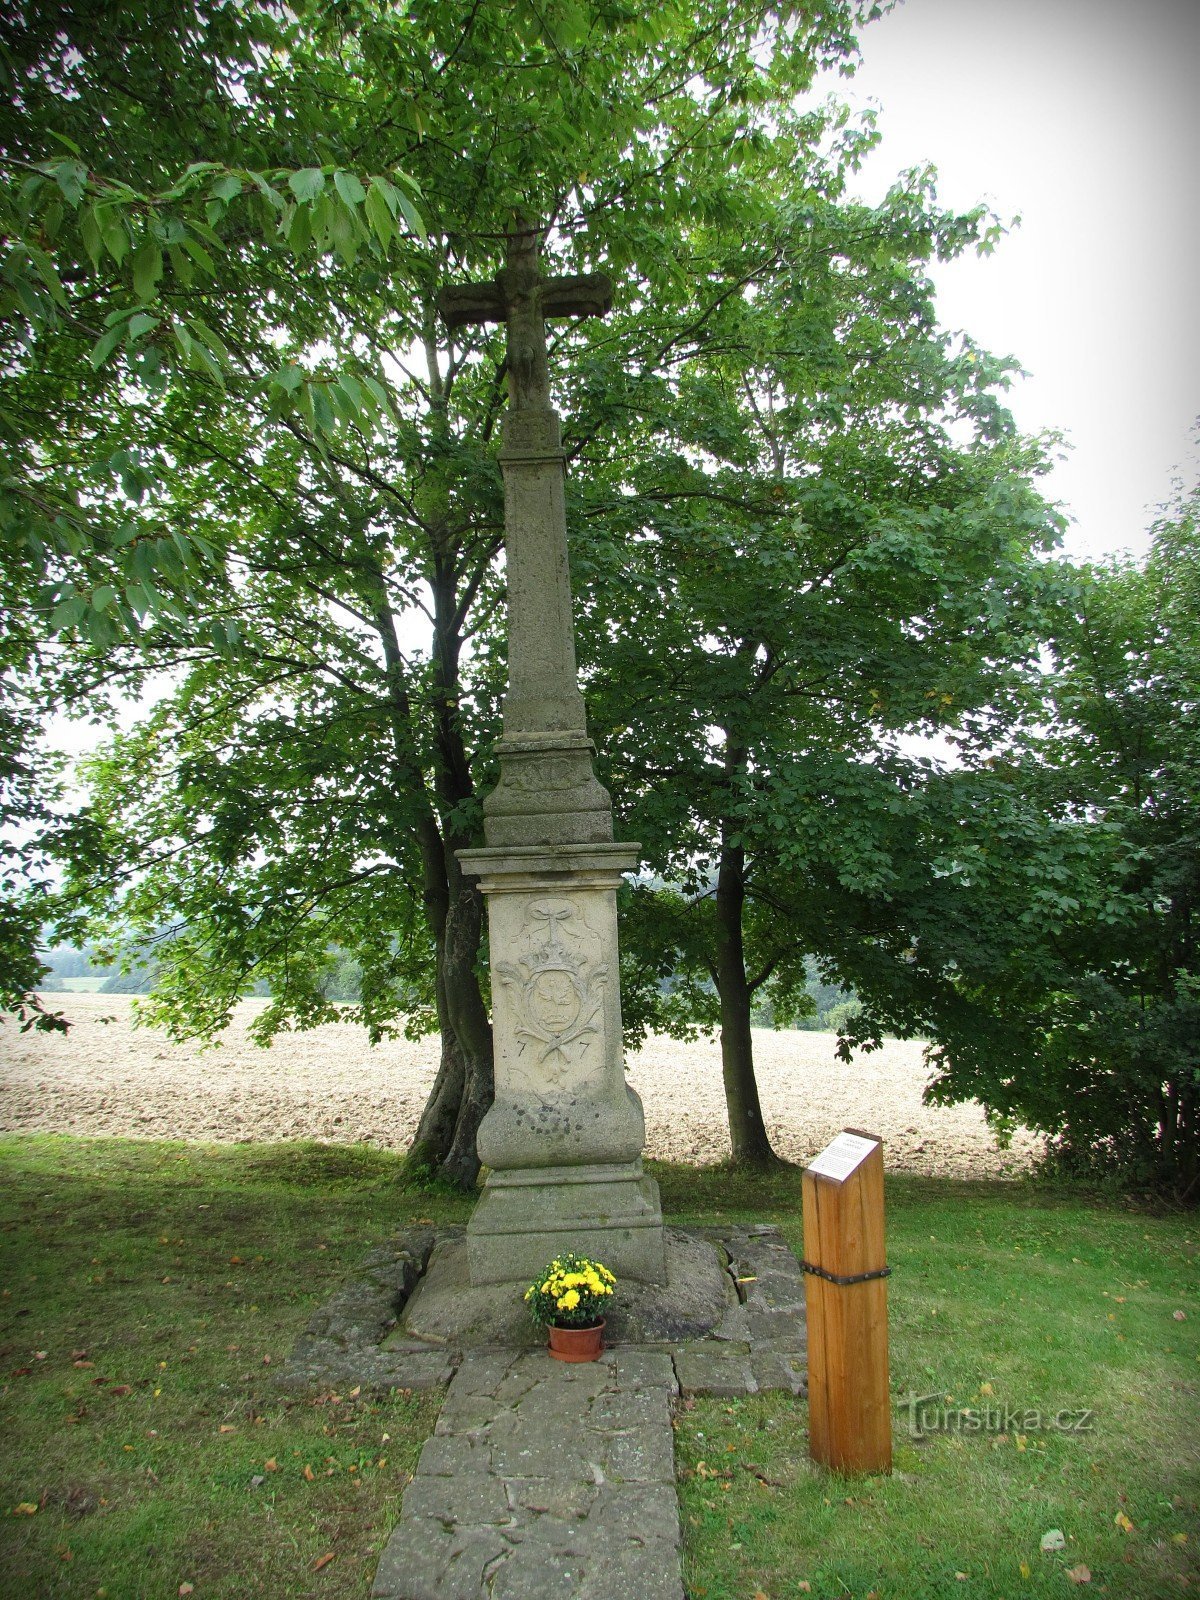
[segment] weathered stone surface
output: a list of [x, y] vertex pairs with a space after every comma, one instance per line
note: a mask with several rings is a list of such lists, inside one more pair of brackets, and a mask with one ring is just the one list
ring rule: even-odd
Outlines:
[[402, 1518], [392, 1533], [382, 1555], [371, 1592], [375, 1600], [481, 1600], [488, 1595], [484, 1580], [512, 1549], [500, 1528], [489, 1527], [444, 1528], [440, 1523]]
[[504, 1360], [490, 1353], [467, 1358], [451, 1389], [434, 1438], [427, 1442], [380, 1565], [373, 1592], [378, 1600], [487, 1600], [586, 1595], [595, 1600], [683, 1600], [669, 1404], [674, 1379], [668, 1358], [658, 1353], [623, 1360], [609, 1352], [597, 1363], [561, 1367], [541, 1352]]
[[671, 1396], [679, 1392], [671, 1355], [665, 1351], [641, 1350], [624, 1345], [615, 1347], [611, 1353], [616, 1376], [619, 1384], [635, 1389], [648, 1387], [663, 1388]]
[[[544, 317], [573, 308], [600, 315], [608, 301], [591, 280], [557, 280], [553, 293], [539, 271], [540, 233], [519, 227], [507, 237], [507, 267], [490, 286], [457, 286], [442, 298], [451, 326], [486, 318], [506, 321], [509, 406], [502, 429], [508, 622], [508, 679], [498, 785], [483, 801], [486, 848], [458, 852], [463, 872], [479, 877], [488, 906], [496, 1096], [478, 1131], [478, 1155], [492, 1171], [468, 1229], [470, 1275], [475, 1284], [527, 1281], [566, 1248], [594, 1254], [621, 1277], [665, 1283], [661, 1209], [656, 1186], [639, 1171], [645, 1132], [641, 1103], [624, 1078], [615, 897], [622, 875], [637, 866], [638, 847], [613, 843], [610, 798], [596, 779], [576, 669], [565, 510], [565, 463], [559, 419], [551, 405]], [[553, 1175], [575, 1169], [573, 1193]]]
[[[669, 1404], [677, 1392], [734, 1397], [768, 1388], [804, 1393], [804, 1328], [801, 1270], [775, 1229], [689, 1237], [674, 1293], [683, 1300], [706, 1251], [720, 1292], [707, 1336], [674, 1341], [668, 1349], [621, 1343], [590, 1365], [560, 1366], [539, 1350], [522, 1351], [493, 1343], [464, 1353], [434, 1435], [426, 1443], [376, 1580], [376, 1600], [535, 1600], [539, 1596], [581, 1596], [596, 1600], [683, 1600]], [[441, 1347], [374, 1353], [377, 1363], [431, 1360], [445, 1371], [461, 1350], [451, 1340]], [[340, 1344], [308, 1337], [309, 1357], [343, 1350]], [[446, 1282], [448, 1293], [474, 1294], [461, 1268]], [[385, 1342], [394, 1346], [413, 1339], [403, 1328]], [[717, 1242], [727, 1247], [731, 1264], [724, 1268]]]
[[725, 1347], [705, 1349], [695, 1346], [676, 1351], [675, 1365], [682, 1394], [721, 1397], [731, 1397], [758, 1392], [758, 1383], [753, 1373], [748, 1354], [740, 1354]]
[[[726, 1313], [737, 1307], [736, 1292], [715, 1248], [706, 1241], [677, 1230], [665, 1230], [667, 1283], [660, 1285], [620, 1278], [607, 1319], [606, 1340], [615, 1345], [673, 1343], [705, 1335]], [[546, 1338], [530, 1321], [518, 1286], [473, 1284], [465, 1251], [460, 1241], [452, 1240], [434, 1250], [427, 1273], [403, 1311], [397, 1332], [385, 1340], [385, 1348], [415, 1337], [451, 1350], [496, 1345], [517, 1349], [541, 1347]]]
[[497, 1524], [507, 1526], [514, 1520], [503, 1478], [490, 1472], [457, 1474], [448, 1480], [444, 1475], [426, 1477], [417, 1475], [404, 1493], [403, 1514], [404, 1518], [425, 1518], [445, 1524], [470, 1525]]
[[665, 1282], [661, 1207], [656, 1186], [640, 1168], [646, 1128], [640, 1100], [624, 1079], [615, 893], [622, 873], [636, 865], [636, 850], [604, 841], [586, 845], [558, 844], [541, 849], [496, 847], [459, 853], [465, 870], [478, 873], [488, 904], [492, 972], [495, 1099], [481, 1125], [477, 1141], [480, 1158], [492, 1170], [467, 1230], [470, 1273], [474, 1284], [527, 1281], [565, 1248], [595, 1255], [621, 1277], [653, 1283]]
[[807, 1383], [805, 1357], [802, 1353], [767, 1351], [757, 1351], [750, 1356], [751, 1371], [760, 1390], [782, 1389], [798, 1396], [807, 1394]]

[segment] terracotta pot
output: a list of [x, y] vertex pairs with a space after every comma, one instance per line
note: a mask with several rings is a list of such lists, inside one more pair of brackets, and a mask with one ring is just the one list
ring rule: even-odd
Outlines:
[[548, 1329], [549, 1337], [549, 1354], [556, 1359], [568, 1362], [583, 1362], [596, 1360], [603, 1349], [604, 1319], [600, 1319], [595, 1325], [583, 1328], [567, 1328], [550, 1325]]

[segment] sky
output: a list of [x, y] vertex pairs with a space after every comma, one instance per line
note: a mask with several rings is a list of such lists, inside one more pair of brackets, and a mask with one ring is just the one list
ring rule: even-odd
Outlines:
[[963, 209], [985, 201], [1005, 218], [1022, 218], [992, 254], [935, 267], [940, 320], [997, 354], [1015, 356], [1028, 376], [1015, 383], [1009, 402], [1022, 429], [1061, 431], [1074, 447], [1043, 487], [1074, 519], [1063, 544], [1071, 556], [1093, 558], [1120, 550], [1144, 553], [1156, 508], [1170, 500], [1175, 479], [1194, 486], [1200, 475], [1195, 423], [1200, 414], [1200, 275], [1197, 258], [1200, 170], [1200, 0], [907, 0], [861, 33], [863, 64], [852, 80], [830, 79], [828, 87], [855, 105], [876, 105], [883, 139], [858, 178], [860, 195], [877, 200], [901, 168], [934, 163], [941, 203]]

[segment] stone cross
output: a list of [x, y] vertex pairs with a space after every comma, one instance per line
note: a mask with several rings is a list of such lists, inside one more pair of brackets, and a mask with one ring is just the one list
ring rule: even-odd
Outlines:
[[558, 419], [550, 404], [545, 318], [604, 316], [611, 307], [611, 283], [603, 274], [544, 278], [539, 271], [540, 232], [521, 225], [508, 238], [507, 265], [492, 282], [447, 288], [439, 297], [439, 309], [448, 329], [490, 322], [506, 323], [510, 408], [505, 418], [501, 463], [505, 473], [510, 683], [505, 706], [505, 737], [573, 730], [584, 740], [585, 710], [577, 685], [563, 490], [565, 470]]
[[519, 228], [508, 236], [507, 265], [491, 283], [449, 287], [439, 296], [439, 310], [448, 329], [499, 321], [507, 325], [507, 364], [510, 404], [513, 410], [548, 410], [550, 403], [545, 324], [547, 318], [605, 316], [611, 308], [611, 281], [603, 274], [543, 278], [539, 270], [540, 230], [530, 227]]
[[543, 278], [538, 268], [539, 231], [519, 222], [507, 239], [507, 264], [492, 283], [449, 288], [438, 306], [449, 329], [487, 322], [506, 323], [509, 400], [499, 458], [504, 477], [509, 676], [497, 788], [484, 800], [486, 848], [458, 852], [464, 872], [478, 876], [488, 904], [496, 1095], [479, 1131], [477, 1150], [490, 1175], [466, 1234], [472, 1283], [529, 1282], [554, 1256], [571, 1249], [594, 1255], [619, 1276], [665, 1282], [664, 1238], [657, 1187], [641, 1170], [645, 1131], [641, 1102], [624, 1081], [615, 890], [638, 859], [638, 846], [614, 843], [610, 797], [596, 779], [576, 671], [565, 510], [565, 464], [558, 418], [550, 404], [545, 318], [603, 316], [611, 306], [611, 285], [603, 275]]

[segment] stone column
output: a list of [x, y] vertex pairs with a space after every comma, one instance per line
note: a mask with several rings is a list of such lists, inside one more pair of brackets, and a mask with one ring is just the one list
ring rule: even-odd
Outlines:
[[466, 1233], [471, 1283], [529, 1282], [555, 1255], [572, 1248], [597, 1257], [619, 1277], [665, 1283], [664, 1239], [657, 1185], [643, 1173], [644, 1117], [639, 1099], [624, 1080], [615, 896], [622, 873], [636, 867], [638, 846], [613, 843], [610, 797], [595, 778], [575, 664], [564, 510], [564, 460], [554, 411], [528, 408], [507, 414], [500, 460], [505, 479], [509, 601], [509, 672], [499, 784], [484, 803], [486, 848], [458, 852], [464, 871], [478, 876], [488, 905], [495, 1055], [495, 1101], [479, 1128], [478, 1149], [489, 1176]]

